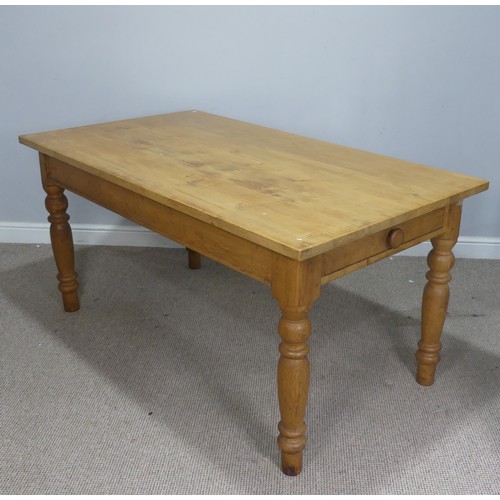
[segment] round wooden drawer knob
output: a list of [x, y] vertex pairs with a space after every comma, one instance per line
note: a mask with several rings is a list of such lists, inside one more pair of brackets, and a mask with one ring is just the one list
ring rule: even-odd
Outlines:
[[404, 234], [403, 230], [399, 228], [397, 228], [390, 230], [390, 231], [387, 238], [387, 242], [389, 246], [389, 247], [394, 249], [400, 247], [404, 240]]

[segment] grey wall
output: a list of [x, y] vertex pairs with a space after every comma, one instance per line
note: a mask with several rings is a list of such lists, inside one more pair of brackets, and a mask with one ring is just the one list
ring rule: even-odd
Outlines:
[[[35, 152], [16, 143], [18, 134], [195, 108], [393, 156], [490, 179], [490, 191], [465, 202], [462, 235], [500, 237], [500, 7], [160, 7], [0, 7], [0, 221], [23, 222], [46, 221]], [[121, 218], [74, 196], [70, 197], [72, 222], [113, 224], [122, 222]]]

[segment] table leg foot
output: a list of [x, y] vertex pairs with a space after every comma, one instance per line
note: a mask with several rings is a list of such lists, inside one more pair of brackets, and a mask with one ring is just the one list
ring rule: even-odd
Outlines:
[[188, 267], [193, 270], [198, 269], [201, 267], [201, 254], [195, 251], [188, 248], [186, 248], [186, 249], [188, 253]]
[[294, 476], [299, 475], [302, 469], [302, 451], [292, 454], [281, 451], [281, 468], [283, 473], [288, 476]]
[[45, 202], [46, 207], [49, 213], [48, 219], [51, 224], [50, 229], [50, 234], [53, 252], [58, 272], [57, 278], [59, 282], [59, 289], [62, 295], [64, 310], [67, 312], [74, 312], [79, 310], [78, 287], [77, 275], [74, 269], [74, 249], [71, 228], [68, 222], [69, 216], [66, 212], [68, 205], [68, 201], [64, 193], [64, 189], [60, 186], [44, 183], [44, 189], [47, 194]]
[[439, 352], [442, 347], [440, 343], [432, 345], [426, 345], [420, 341], [418, 343], [418, 349], [416, 356], [418, 362], [416, 379], [419, 384], [423, 386], [429, 386], [433, 384], [435, 379], [435, 373], [437, 364], [440, 360], [440, 356]]
[[446, 233], [431, 240], [433, 247], [427, 258], [429, 270], [426, 276], [428, 282], [424, 288], [422, 304], [422, 332], [416, 355], [418, 365], [416, 378], [418, 383], [425, 386], [433, 385], [434, 381], [436, 366], [440, 359], [440, 351], [442, 347], [440, 339], [447, 311], [449, 299], [449, 283], [451, 279], [450, 271], [454, 264], [454, 257], [452, 249], [457, 240], [460, 221], [461, 207], [457, 205], [452, 207], [450, 228]]

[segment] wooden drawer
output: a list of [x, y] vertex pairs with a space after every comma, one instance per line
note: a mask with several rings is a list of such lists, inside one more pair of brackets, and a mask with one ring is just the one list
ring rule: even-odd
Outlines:
[[324, 253], [322, 257], [322, 283], [335, 279], [379, 260], [434, 237], [443, 231], [445, 224], [446, 208], [441, 208], [436, 210], [352, 242]]

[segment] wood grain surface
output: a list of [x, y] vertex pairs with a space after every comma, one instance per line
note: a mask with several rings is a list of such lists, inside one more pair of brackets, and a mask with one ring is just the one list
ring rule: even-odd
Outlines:
[[298, 260], [306, 259], [445, 206], [487, 189], [487, 181], [291, 134], [198, 111], [175, 113], [20, 136], [20, 142], [50, 156], [191, 216], [211, 224], [285, 256]]

